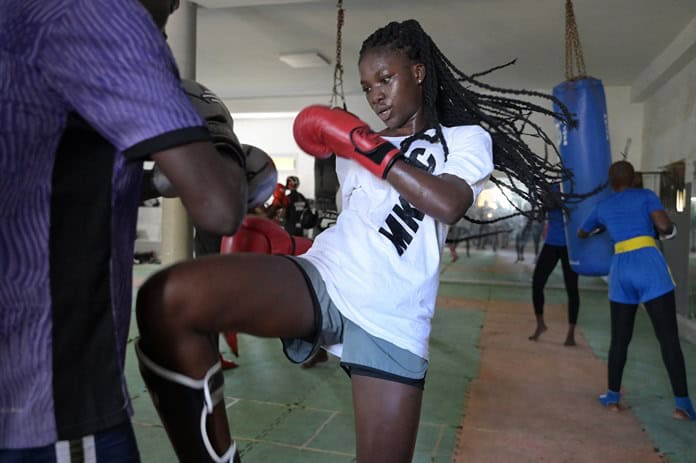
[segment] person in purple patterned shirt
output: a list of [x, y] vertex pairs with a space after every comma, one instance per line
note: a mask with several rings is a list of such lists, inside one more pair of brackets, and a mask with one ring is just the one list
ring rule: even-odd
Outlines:
[[131, 308], [133, 247], [143, 159], [152, 158], [176, 188], [197, 226], [223, 235], [237, 230], [246, 209], [247, 184], [242, 163], [226, 162], [213, 146], [205, 124], [184, 93], [175, 63], [161, 31], [178, 0], [6, 0], [0, 3], [0, 230], [0, 462], [140, 461], [129, 418], [132, 413], [123, 373]]

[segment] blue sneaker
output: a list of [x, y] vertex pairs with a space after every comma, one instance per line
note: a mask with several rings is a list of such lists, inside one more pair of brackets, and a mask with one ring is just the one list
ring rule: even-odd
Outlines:
[[681, 416], [674, 415], [680, 419], [688, 419], [696, 422], [696, 412], [689, 397], [685, 396], [686, 397], [675, 397], [676, 413]]
[[607, 392], [599, 396], [598, 399], [601, 404], [606, 407], [614, 410], [618, 410], [619, 403], [621, 396], [621, 392], [615, 392], [607, 389]]

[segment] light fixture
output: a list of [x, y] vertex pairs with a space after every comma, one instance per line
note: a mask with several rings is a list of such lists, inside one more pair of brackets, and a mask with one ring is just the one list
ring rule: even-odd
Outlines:
[[295, 158], [290, 156], [271, 156], [277, 171], [284, 172], [291, 171], [295, 171]]
[[686, 189], [677, 189], [676, 192], [676, 211], [679, 212], [683, 212], [685, 207], [686, 201]]
[[329, 65], [329, 61], [317, 52], [312, 51], [310, 52], [288, 53], [279, 55], [280, 60], [293, 68], [315, 68], [324, 67]]

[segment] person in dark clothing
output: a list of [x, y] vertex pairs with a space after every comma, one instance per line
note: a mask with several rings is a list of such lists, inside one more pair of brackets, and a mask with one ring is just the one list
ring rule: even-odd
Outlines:
[[205, 124], [183, 91], [176, 63], [162, 33], [168, 16], [177, 7], [177, 0], [71, 1], [6, 0], [0, 3], [0, 67], [3, 76], [0, 88], [0, 159], [0, 250], [0, 461], [140, 461], [130, 419], [132, 409], [124, 373], [131, 309], [134, 245], [144, 160], [154, 160], [178, 189], [195, 224], [218, 233], [233, 233], [242, 221], [247, 193], [243, 160], [224, 160], [217, 152]]
[[286, 202], [281, 213], [283, 217], [283, 227], [289, 233], [294, 236], [304, 236], [305, 227], [303, 223], [303, 215], [310, 213], [309, 205], [305, 196], [298, 191], [301, 182], [297, 176], [288, 176], [286, 180], [285, 191]]
[[534, 341], [538, 340], [540, 336], [547, 328], [544, 319], [544, 289], [549, 277], [560, 260], [562, 265], [564, 283], [567, 295], [568, 321], [568, 331], [564, 345], [573, 347], [576, 343], [574, 335], [579, 309], [578, 275], [570, 266], [565, 236], [563, 217], [561, 209], [552, 209], [547, 212], [547, 220], [548, 226], [546, 238], [537, 259], [532, 279], [532, 296], [536, 321], [536, 329], [529, 339]]

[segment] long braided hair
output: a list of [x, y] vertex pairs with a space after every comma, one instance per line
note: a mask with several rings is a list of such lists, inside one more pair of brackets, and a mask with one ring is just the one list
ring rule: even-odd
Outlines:
[[[427, 139], [432, 142], [438, 141], [442, 144], [446, 157], [449, 151], [440, 126], [452, 126], [478, 124], [488, 131], [492, 139], [494, 166], [503, 176], [490, 178], [518, 212], [489, 221], [479, 221], [466, 217], [470, 222], [489, 223], [522, 214], [536, 220], [542, 220], [546, 209], [559, 207], [565, 208], [567, 202], [575, 196], [572, 192], [560, 193], [559, 183], [572, 179], [572, 174], [559, 162], [549, 161], [548, 148], [552, 149], [560, 160], [557, 147], [541, 127], [530, 119], [531, 115], [538, 114], [552, 117], [561, 123], [573, 127], [576, 123], [565, 106], [553, 96], [534, 91], [497, 88], [475, 79], [514, 62], [469, 76], [459, 70], [440, 50], [415, 19], [401, 22], [392, 22], [372, 33], [363, 43], [359, 54], [360, 60], [367, 51], [382, 48], [391, 51], [401, 51], [413, 62], [425, 64], [426, 71], [423, 83], [425, 129], [407, 138], [402, 142], [401, 149], [405, 152], [415, 139]], [[562, 112], [558, 113], [519, 98], [519, 96], [543, 98], [555, 102]], [[538, 137], [545, 145], [543, 157], [534, 153], [522, 137]], [[523, 209], [513, 202], [507, 192], [514, 192], [531, 205], [531, 209]], [[424, 131], [434, 127], [436, 133], [434, 137], [427, 136]], [[483, 89], [486, 93], [475, 92], [472, 87]]]

